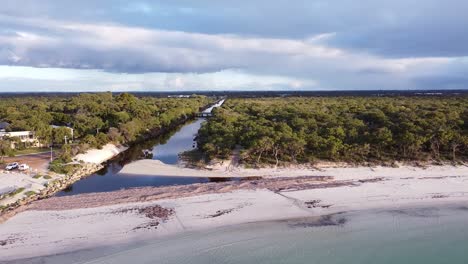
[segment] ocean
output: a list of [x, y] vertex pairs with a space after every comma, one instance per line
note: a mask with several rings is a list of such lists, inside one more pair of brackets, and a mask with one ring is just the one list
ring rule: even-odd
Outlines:
[[468, 206], [454, 205], [441, 208], [431, 207], [364, 212], [346, 213], [314, 219], [300, 219], [247, 224], [209, 230], [185, 233], [139, 244], [74, 252], [62, 255], [37, 258], [26, 261], [12, 263], [133, 263], [221, 264], [248, 263], [263, 264], [272, 263], [303, 264], [307, 263], [326, 264], [393, 264], [397, 263], [426, 264], [464, 264], [468, 263]]

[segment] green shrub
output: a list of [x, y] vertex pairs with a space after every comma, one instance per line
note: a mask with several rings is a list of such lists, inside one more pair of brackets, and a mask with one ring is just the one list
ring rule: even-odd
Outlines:
[[60, 154], [60, 160], [64, 161], [63, 162], [67, 163], [72, 161], [71, 146], [67, 144], [64, 144], [61, 149]]
[[102, 149], [102, 146], [106, 145], [109, 141], [109, 139], [107, 135], [101, 132], [97, 134], [96, 139], [97, 143], [97, 147], [98, 149]]
[[10, 197], [12, 197], [24, 191], [26, 189], [22, 187], [20, 188], [19, 188], [10, 193], [9, 194]]
[[83, 139], [83, 142], [87, 144], [92, 148], [96, 148], [98, 147], [98, 143], [95, 137], [96, 136], [94, 136], [90, 134], [86, 135]]
[[53, 161], [49, 164], [49, 169], [54, 172], [57, 173], [62, 174], [66, 174], [68, 175], [74, 172], [75, 170], [79, 165], [73, 164], [67, 164], [60, 158]]
[[32, 191], [28, 191], [24, 194], [28, 197], [29, 197], [36, 194], [36, 192]]

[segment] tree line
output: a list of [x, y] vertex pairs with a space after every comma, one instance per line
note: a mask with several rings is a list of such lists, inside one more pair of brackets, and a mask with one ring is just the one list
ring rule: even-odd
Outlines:
[[[62, 146], [62, 155], [65, 160], [90, 148], [99, 148], [110, 142], [118, 144], [128, 143], [136, 140], [143, 135], [157, 135], [161, 129], [169, 127], [180, 121], [194, 116], [200, 109], [214, 101], [212, 98], [194, 95], [189, 98], [158, 98], [146, 96], [138, 97], [128, 93], [113, 94], [109, 93], [86, 93], [68, 97], [49, 96], [39, 97], [14, 97], [0, 100], [0, 121], [9, 122], [9, 131], [20, 131], [24, 130], [33, 131], [40, 142], [46, 146], [53, 145]], [[0, 144], [1, 148], [8, 146], [4, 139]], [[71, 142], [73, 136], [73, 144], [65, 144], [66, 141]], [[73, 135], [67, 127], [73, 128]], [[60, 126], [55, 129], [51, 125]]]
[[292, 97], [286, 98], [228, 99], [222, 107], [215, 110], [212, 118], [201, 127], [198, 137], [198, 146], [207, 159], [227, 159], [235, 148], [241, 149], [241, 162], [252, 164], [308, 163], [320, 160], [340, 161], [360, 163], [365, 162], [440, 160], [466, 161], [468, 157], [468, 97], [313, 97], [311, 98]]

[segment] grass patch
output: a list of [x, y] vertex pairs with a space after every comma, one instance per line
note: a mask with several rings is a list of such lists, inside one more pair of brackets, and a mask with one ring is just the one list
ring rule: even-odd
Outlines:
[[[50, 151], [50, 148], [25, 148], [27, 149], [16, 150], [14, 151], [14, 155], [23, 155], [32, 154], [41, 153], [45, 152]], [[52, 150], [57, 150], [57, 148], [55, 148]]]
[[12, 197], [24, 191], [26, 189], [22, 187], [23, 188], [19, 188], [15, 190], [10, 193], [9, 194], [10, 197]]
[[43, 175], [43, 178], [48, 180], [53, 178], [49, 175], [45, 175], [44, 177]]
[[40, 174], [38, 174], [32, 177], [35, 179], [38, 179], [42, 177], [42, 175]]
[[36, 194], [36, 192], [32, 191], [28, 191], [24, 194], [28, 197], [29, 197]]

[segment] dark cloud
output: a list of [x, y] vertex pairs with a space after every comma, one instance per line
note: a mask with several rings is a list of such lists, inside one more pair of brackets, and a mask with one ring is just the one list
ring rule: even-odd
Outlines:
[[[395, 0], [391, 1], [375, 0], [299, 0], [295, 1], [247, 0], [232, 1], [186, 0], [157, 1], [91, 0], [73, 1], [69, 0], [3, 0], [0, 9], [0, 64], [5, 65], [83, 69], [97, 69], [115, 73], [206, 73], [232, 69], [240, 69], [248, 73], [268, 76], [282, 76], [317, 81], [322, 89], [405, 89], [435, 86], [458, 87], [465, 85], [461, 74], [466, 68], [464, 63], [452, 63], [468, 56], [468, 37], [466, 33], [468, 2], [464, 0]], [[427, 60], [433, 58], [451, 57], [446, 60]], [[327, 34], [321, 37], [317, 34]]]
[[162, 29], [213, 34], [221, 34], [226, 33], [266, 37], [303, 38], [320, 33], [337, 32], [336, 38], [329, 43], [342, 48], [352, 48], [391, 57], [466, 56], [468, 52], [468, 37], [466, 33], [468, 1], [462, 0], [392, 0], [364, 0], [357, 2], [353, 0], [298, 0], [293, 2], [284, 0], [271, 1], [261, 0], [218, 1], [208, 0], [135, 1], [109, 0], [96, 1], [88, 0], [77, 1], [65, 0], [58, 1], [50, 0], [37, 1], [33, 0], [7, 0], [2, 2], [0, 13], [21, 17], [44, 17], [82, 22], [114, 22], [128, 25]]

